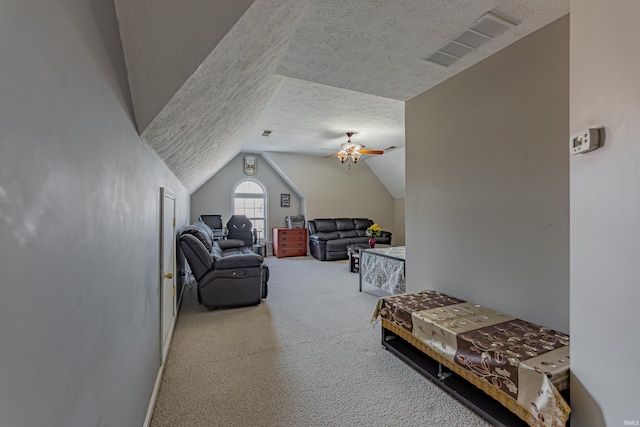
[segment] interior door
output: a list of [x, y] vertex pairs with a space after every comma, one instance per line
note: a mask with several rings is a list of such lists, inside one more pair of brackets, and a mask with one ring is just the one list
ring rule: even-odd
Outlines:
[[161, 228], [160, 251], [161, 268], [160, 277], [160, 323], [161, 327], [160, 336], [160, 351], [161, 363], [164, 364], [167, 354], [176, 317], [175, 251], [175, 195], [170, 191], [163, 187], [161, 190]]

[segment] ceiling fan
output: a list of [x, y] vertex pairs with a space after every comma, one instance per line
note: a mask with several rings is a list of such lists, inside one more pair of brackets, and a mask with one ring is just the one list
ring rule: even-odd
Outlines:
[[380, 155], [385, 152], [382, 150], [370, 150], [364, 149], [364, 145], [357, 144], [352, 142], [351, 139], [353, 132], [347, 132], [348, 139], [346, 143], [341, 144], [341, 149], [337, 152], [323, 158], [337, 157], [343, 165], [349, 159], [349, 168], [352, 161], [355, 165], [363, 154], [369, 154]]

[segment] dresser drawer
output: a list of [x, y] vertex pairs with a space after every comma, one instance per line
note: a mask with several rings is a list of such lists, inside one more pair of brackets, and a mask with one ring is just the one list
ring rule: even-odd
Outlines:
[[286, 238], [290, 239], [297, 238], [305, 238], [307, 230], [302, 228], [297, 228], [299, 229], [278, 229], [278, 234], [282, 239]]
[[307, 228], [273, 228], [273, 252], [276, 257], [306, 256], [307, 252], [306, 246], [307, 244]]
[[306, 234], [297, 234], [279, 233], [278, 237], [278, 241], [281, 243], [293, 241], [305, 241], [306, 239]]
[[295, 248], [305, 248], [306, 246], [306, 240], [298, 240], [292, 241], [280, 240], [278, 244], [279, 249], [280, 248], [290, 248], [288, 249]]
[[306, 248], [286, 248], [282, 247], [278, 251], [277, 257], [283, 257], [302, 256], [306, 256]]

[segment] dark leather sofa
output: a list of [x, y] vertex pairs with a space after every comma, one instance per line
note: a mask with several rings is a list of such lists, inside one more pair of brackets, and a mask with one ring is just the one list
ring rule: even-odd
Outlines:
[[197, 282], [197, 296], [200, 303], [210, 310], [223, 307], [235, 307], [259, 304], [267, 295], [267, 285], [269, 270], [263, 263], [263, 257], [253, 252], [243, 241], [234, 239], [226, 240], [213, 240], [213, 232], [203, 221], [197, 221], [183, 229], [179, 238], [179, 244]]
[[[367, 244], [369, 239], [366, 235], [367, 228], [374, 224], [374, 220], [363, 218], [321, 218], [308, 221], [307, 226], [309, 233], [309, 245], [310, 251], [313, 257], [321, 261], [330, 260], [343, 260], [348, 259], [347, 246], [353, 244]], [[376, 243], [385, 244], [391, 244], [391, 240], [392, 234], [387, 231], [382, 231], [380, 236], [375, 238]]]

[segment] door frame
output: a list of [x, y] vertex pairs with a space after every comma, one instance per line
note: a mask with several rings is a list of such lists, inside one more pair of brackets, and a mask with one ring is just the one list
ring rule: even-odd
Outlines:
[[[159, 258], [159, 344], [160, 366], [164, 365], [168, 353], [169, 345], [171, 341], [177, 313], [176, 278], [175, 270], [176, 266], [176, 241], [175, 237], [176, 221], [176, 197], [173, 192], [164, 187], [160, 187], [160, 229]], [[165, 341], [164, 319], [165, 313], [164, 301], [166, 288], [164, 283], [166, 272], [171, 274], [173, 300], [172, 305], [172, 318], [168, 326], [167, 336]], [[172, 271], [164, 272], [165, 242], [165, 235], [164, 231], [165, 225], [165, 221], [170, 221], [172, 230], [171, 235], [171, 252], [170, 257]], [[172, 203], [173, 206], [171, 218], [165, 218], [165, 208], [166, 203]]]

